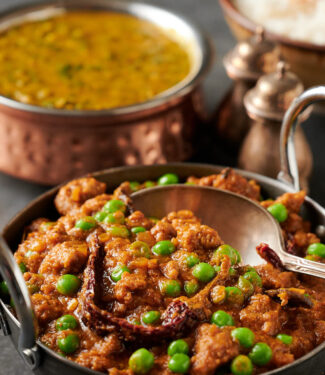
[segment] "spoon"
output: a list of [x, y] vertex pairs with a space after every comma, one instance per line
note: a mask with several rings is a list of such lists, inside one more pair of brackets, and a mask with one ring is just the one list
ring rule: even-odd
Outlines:
[[227, 191], [214, 188], [194, 185], [170, 185], [141, 190], [131, 195], [134, 208], [141, 211], [146, 215], [161, 218], [170, 212], [187, 209], [192, 211], [200, 219], [202, 223], [213, 228], [217, 231], [224, 242], [234, 247], [241, 253], [242, 263], [255, 266], [266, 262], [257, 254], [256, 247], [264, 242], [275, 251], [285, 269], [292, 271], [325, 278], [325, 264], [304, 259], [293, 255], [286, 252], [280, 226], [270, 213], [257, 203], [243, 196]]

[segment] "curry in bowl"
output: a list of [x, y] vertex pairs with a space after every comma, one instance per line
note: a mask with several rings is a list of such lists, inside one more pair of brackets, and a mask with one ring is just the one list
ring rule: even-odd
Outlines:
[[[113, 375], [189, 373], [195, 375], [227, 374], [240, 375], [259, 374], [291, 363], [325, 341], [325, 280], [288, 272], [277, 262], [266, 245], [257, 246], [257, 251], [267, 259], [267, 264], [254, 267], [241, 264], [240, 252], [224, 242], [215, 228], [207, 227], [190, 211], [171, 212], [163, 218], [146, 217], [143, 213], [132, 208], [132, 191], [179, 182], [176, 174], [166, 174], [157, 181], [123, 182], [112, 194], [106, 191], [106, 184], [91, 177], [72, 181], [60, 189], [55, 199], [56, 208], [61, 216], [57, 218], [38, 218], [26, 230], [26, 235], [15, 254], [30, 293], [38, 326], [39, 339], [48, 347], [82, 366]], [[241, 176], [227, 168], [219, 174], [200, 178], [190, 177], [186, 183], [211, 186], [236, 192], [260, 203], [280, 222], [288, 252], [321, 262], [325, 262], [325, 247], [298, 213], [305, 197], [305, 192], [287, 193], [274, 200], [260, 200], [260, 185]], [[5, 283], [0, 283], [2, 297], [9, 305], [10, 299]]]
[[127, 106], [149, 100], [178, 84], [188, 76], [191, 70], [191, 58], [186, 46], [174, 32], [168, 32], [148, 21], [123, 13], [99, 11], [68, 11], [50, 18], [22, 23], [3, 31], [0, 35], [0, 95], [28, 104], [45, 107], [74, 110], [99, 110]]

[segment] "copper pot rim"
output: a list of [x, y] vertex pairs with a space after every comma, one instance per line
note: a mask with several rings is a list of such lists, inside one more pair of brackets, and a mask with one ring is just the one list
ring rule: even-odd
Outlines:
[[[96, 171], [83, 176], [84, 177], [91, 176], [89, 177], [100, 178], [112, 174], [127, 173], [131, 171], [135, 171], [140, 174], [146, 169], [154, 170], [162, 168], [177, 169], [181, 169], [185, 166], [189, 173], [193, 173], [198, 168], [210, 173], [222, 170], [225, 166], [197, 163], [168, 163], [165, 164], [130, 166], [117, 167]], [[43, 204], [47, 198], [53, 198], [58, 191], [66, 182], [64, 182], [43, 193], [38, 196], [17, 213], [0, 232], [2, 236], [6, 237], [5, 235], [11, 226], [15, 226], [15, 223], [20, 220], [26, 214], [39, 204]], [[315, 355], [325, 351], [325, 341], [317, 346], [311, 351], [291, 363], [265, 373], [262, 375], [274, 375], [288, 371], [295, 371], [301, 365]], [[282, 189], [287, 192], [294, 192], [295, 190], [290, 186], [278, 180], [255, 173], [236, 168], [231, 168], [236, 172], [247, 178], [253, 179], [262, 184]], [[72, 367], [84, 374], [99, 375], [103, 373], [90, 369], [79, 364], [62, 357], [42, 343], [39, 339], [36, 342], [37, 346], [41, 347], [44, 352], [65, 364], [67, 368]], [[0, 305], [16, 326], [20, 327], [20, 323], [0, 298]], [[318, 210], [320, 209], [325, 212], [317, 203], [307, 196], [306, 201], [315, 205]]]
[[141, 113], [150, 112], [160, 107], [163, 109], [182, 99], [186, 95], [191, 93], [195, 87], [199, 85], [212, 66], [214, 58], [214, 48], [210, 36], [203, 32], [197, 24], [182, 14], [166, 8], [138, 1], [128, 0], [63, 0], [59, 2], [54, 0], [47, 2], [44, 0], [36, 0], [31, 3], [23, 5], [14, 6], [7, 10], [0, 12], [0, 26], [6, 17], [16, 16], [19, 18], [36, 10], [46, 9], [50, 10], [59, 9], [65, 10], [88, 9], [102, 10], [119, 12], [129, 14], [144, 19], [156, 24], [155, 20], [151, 17], [144, 17], [143, 11], [157, 11], [167, 16], [176, 18], [178, 22], [187, 26], [193, 35], [194, 42], [195, 47], [200, 51], [201, 57], [197, 67], [191, 70], [183, 80], [149, 100], [131, 105], [100, 110], [76, 110], [49, 108], [23, 103], [7, 97], [0, 95], [0, 106], [10, 109], [22, 112], [27, 112], [43, 116], [47, 116], [66, 117], [71, 118], [88, 117], [92, 118], [103, 117], [118, 118], [119, 116], [130, 115]]
[[[292, 48], [296, 48], [304, 51], [321, 53], [325, 53], [325, 45], [318, 45], [318, 44], [301, 41], [289, 38], [280, 34], [274, 33], [266, 30], [265, 34], [268, 39], [273, 40], [277, 42]], [[224, 13], [236, 22], [241, 26], [253, 33], [255, 33], [256, 28], [258, 25], [239, 12], [235, 6], [232, 0], [218, 0]]]

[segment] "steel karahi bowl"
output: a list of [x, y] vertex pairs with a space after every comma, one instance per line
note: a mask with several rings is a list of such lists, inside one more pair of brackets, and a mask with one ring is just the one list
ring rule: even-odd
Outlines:
[[75, 110], [53, 109], [25, 104], [0, 95], [0, 170], [16, 177], [48, 185], [58, 184], [65, 180], [96, 170], [122, 165], [149, 164], [186, 160], [192, 152], [196, 124], [206, 116], [200, 84], [211, 63], [211, 45], [203, 33], [189, 21], [180, 16], [161, 8], [147, 4], [126, 0], [70, 0], [43, 2], [22, 7], [0, 14], [0, 32], [25, 21], [45, 19], [70, 10], [90, 10], [126, 13], [153, 23], [178, 39], [187, 51], [191, 61], [191, 70], [184, 80], [150, 100], [134, 105], [106, 110], [89, 110], [85, 111]]
[[[4, 228], [0, 241], [0, 266], [1, 274], [6, 280], [15, 303], [18, 320], [4, 302], [0, 298], [0, 328], [12, 341], [27, 365], [38, 375], [82, 375], [100, 375], [101, 373], [81, 366], [60, 356], [36, 339], [30, 298], [21, 272], [12, 255], [20, 242], [25, 227], [35, 218], [57, 216], [53, 202], [54, 198], [60, 187], [56, 187], [35, 200], [24, 209]], [[292, 151], [296, 118], [299, 112], [313, 102], [325, 97], [325, 87], [309, 90], [293, 103], [287, 113], [282, 130], [281, 145], [282, 168], [280, 181], [250, 172], [235, 170], [240, 174], [249, 179], [253, 179], [262, 186], [262, 196], [274, 198], [286, 192], [293, 192], [299, 190], [299, 177], [296, 173], [297, 169], [297, 164]], [[136, 180], [140, 181], [155, 180], [161, 175], [169, 172], [178, 174], [183, 182], [189, 176], [193, 175], [199, 177], [219, 173], [224, 167], [218, 166], [194, 164], [176, 163], [173, 164], [123, 167], [110, 169], [98, 172], [92, 174], [95, 178], [106, 183], [108, 191], [111, 191], [125, 180]], [[303, 375], [307, 374], [322, 375], [325, 367], [325, 342], [289, 365], [264, 373], [264, 375]], [[307, 196], [303, 205], [302, 216], [311, 222], [312, 227], [320, 236], [325, 238], [325, 210], [316, 202]]]
[[[275, 41], [279, 45], [281, 53], [286, 62], [290, 63], [290, 69], [301, 78], [306, 88], [319, 84], [325, 84], [325, 45], [321, 45], [300, 41], [294, 40], [276, 33], [268, 32], [266, 29], [266, 37], [271, 40]], [[239, 11], [234, 4], [233, 0], [219, 0], [226, 21], [231, 31], [238, 40], [246, 39], [255, 33], [257, 24], [250, 20]]]

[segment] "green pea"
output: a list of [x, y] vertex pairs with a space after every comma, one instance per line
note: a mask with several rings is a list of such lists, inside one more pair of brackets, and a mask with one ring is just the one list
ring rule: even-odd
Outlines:
[[124, 265], [117, 265], [113, 270], [110, 276], [111, 278], [114, 282], [117, 282], [122, 279], [121, 278], [123, 273], [126, 272], [130, 273], [130, 271], [128, 267]]
[[193, 267], [200, 262], [200, 260], [198, 256], [194, 253], [189, 255], [188, 255], [186, 259], [186, 261], [187, 267], [191, 268]]
[[125, 238], [129, 237], [130, 234], [128, 229], [125, 227], [121, 226], [112, 226], [107, 229], [107, 231], [114, 237], [118, 237]]
[[70, 354], [76, 351], [78, 348], [80, 344], [80, 342], [79, 338], [77, 334], [70, 334], [66, 336], [66, 337], [58, 339], [58, 341], [57, 343], [59, 348], [62, 352], [66, 354]]
[[252, 283], [247, 279], [242, 276], [241, 275], [238, 279], [238, 288], [242, 290], [242, 291], [247, 297], [251, 296], [254, 292], [254, 287]]
[[172, 242], [168, 240], [163, 240], [165, 241], [160, 241], [155, 244], [152, 248], [151, 250], [154, 255], [160, 256], [164, 256], [169, 255], [175, 251], [175, 247], [173, 243]]
[[238, 356], [234, 358], [231, 364], [231, 371], [233, 375], [252, 375], [253, 371], [253, 365], [251, 361], [247, 356], [243, 355], [238, 355]]
[[161, 315], [159, 311], [147, 311], [149, 312], [145, 312], [142, 316], [142, 322], [148, 325], [156, 323], [160, 319], [160, 315]]
[[225, 288], [226, 294], [226, 301], [232, 305], [236, 305], [239, 306], [243, 304], [244, 300], [244, 296], [242, 290], [237, 287], [227, 287]]
[[133, 192], [137, 191], [140, 185], [140, 183], [136, 181], [131, 181], [129, 184], [130, 187]]
[[149, 259], [151, 254], [150, 249], [147, 243], [140, 241], [136, 241], [132, 243], [129, 248], [134, 255], [134, 256], [139, 257], [144, 257]]
[[193, 295], [198, 291], [199, 287], [198, 283], [194, 280], [190, 280], [192, 281], [185, 281], [184, 285], [184, 289], [185, 291], [188, 296], [192, 296]]
[[241, 259], [241, 257], [238, 251], [229, 245], [224, 244], [220, 246], [219, 246], [215, 252], [214, 253], [214, 258], [216, 258], [219, 263], [221, 263], [222, 257], [225, 255], [227, 255], [230, 259], [232, 265], [234, 265], [240, 263]]
[[149, 219], [155, 223], [155, 224], [159, 222], [159, 219], [156, 217], [150, 216], [152, 217], [148, 217]]
[[275, 337], [284, 343], [286, 345], [291, 345], [293, 341], [293, 337], [289, 335], [285, 334], [279, 334]]
[[109, 213], [102, 211], [97, 212], [94, 216], [93, 216], [95, 220], [99, 222], [103, 222], [104, 220], [108, 214]]
[[322, 258], [325, 258], [325, 244], [319, 243], [314, 243], [310, 245], [309, 245], [307, 249], [307, 253], [310, 255], [315, 255]]
[[288, 219], [288, 213], [287, 209], [283, 204], [279, 203], [275, 203], [268, 207], [267, 209], [276, 220], [281, 223]]
[[19, 262], [19, 267], [22, 273], [23, 273], [27, 272], [27, 268], [25, 264], [26, 263], [21, 262], [20, 264]]
[[150, 188], [155, 186], [156, 185], [155, 182], [151, 181], [145, 181], [144, 185], [146, 189], [147, 188]]
[[262, 280], [258, 273], [253, 271], [249, 271], [244, 274], [243, 277], [244, 278], [252, 283], [254, 287], [262, 287]]
[[190, 186], [197, 185], [193, 182], [190, 182], [188, 181], [183, 184], [188, 185], [192, 185]]
[[167, 280], [162, 282], [160, 288], [162, 292], [163, 293], [170, 297], [177, 297], [181, 292], [181, 286], [178, 280]]
[[81, 219], [76, 222], [75, 227], [85, 231], [93, 228], [97, 225], [96, 221], [93, 217], [89, 216], [88, 216]]
[[116, 224], [117, 222], [117, 221], [113, 213], [106, 213], [106, 216], [104, 220], [102, 221], [106, 224]]
[[0, 284], [0, 293], [3, 295], [9, 295], [9, 290], [6, 282], [4, 281], [3, 280]]
[[237, 272], [235, 268], [231, 267], [229, 269], [229, 275], [232, 276], [236, 276], [237, 274]]
[[256, 269], [254, 267], [247, 265], [244, 267], [245, 272], [253, 272], [258, 273]]
[[28, 290], [31, 295], [36, 293], [40, 290], [39, 286], [38, 286], [34, 284], [28, 284], [27, 286]]
[[148, 351], [148, 350], [144, 348], [140, 348], [133, 353], [129, 359], [129, 368], [136, 374], [145, 374], [149, 372], [151, 370], [154, 365], [154, 358], [153, 354]]
[[75, 317], [71, 315], [67, 314], [59, 318], [56, 322], [56, 329], [57, 331], [68, 330], [68, 329], [73, 330], [77, 328], [78, 324], [78, 323]]
[[219, 311], [214, 312], [211, 318], [211, 323], [216, 325], [219, 327], [230, 326], [234, 326], [235, 324], [233, 319], [231, 315], [222, 310], [217, 310]]
[[108, 213], [113, 213], [117, 211], [120, 211], [125, 212], [126, 208], [126, 207], [125, 203], [120, 200], [114, 199], [113, 199], [109, 201], [104, 205], [103, 210], [104, 211]]
[[77, 292], [80, 286], [80, 280], [77, 276], [70, 274], [67, 274], [63, 275], [58, 279], [56, 287], [58, 292], [64, 295], [70, 296]]
[[[125, 219], [124, 214], [120, 211], [116, 213], [106, 213], [106, 216], [104, 220], [102, 221], [106, 224], [119, 224], [123, 225], [125, 221]], [[119, 214], [121, 215], [116, 215]]]
[[190, 364], [190, 359], [188, 355], [181, 353], [175, 353], [171, 358], [168, 363], [168, 367], [172, 372], [177, 373], [185, 374], [189, 370]]
[[182, 339], [178, 339], [170, 343], [167, 351], [169, 356], [172, 356], [178, 353], [188, 354], [189, 352], [189, 347], [186, 341]]
[[173, 173], [169, 173], [162, 175], [158, 180], [158, 185], [164, 185], [177, 184], [179, 181], [179, 179], [177, 175]]
[[215, 275], [215, 271], [213, 267], [208, 263], [201, 262], [195, 266], [194, 267], [192, 272], [193, 276], [197, 278], [200, 281], [204, 282], [208, 282], [213, 279]]
[[234, 340], [238, 341], [240, 345], [246, 348], [248, 348], [252, 347], [254, 343], [255, 337], [254, 333], [249, 329], [245, 327], [240, 327], [233, 330], [232, 329], [231, 335]]
[[[237, 274], [237, 272], [235, 268], [231, 267], [229, 269], [229, 275], [232, 276], [236, 276]], [[221, 269], [221, 266], [217, 265], [215, 265], [214, 268], [217, 274], [218, 273], [219, 273]]]
[[249, 357], [254, 364], [259, 366], [263, 366], [269, 363], [273, 355], [272, 350], [268, 344], [261, 342], [256, 344], [255, 344], [250, 353], [249, 352]]
[[132, 233], [135, 234], [139, 233], [147, 231], [145, 230], [147, 229], [141, 226], [137, 226], [139, 227], [133, 227], [131, 230]]

